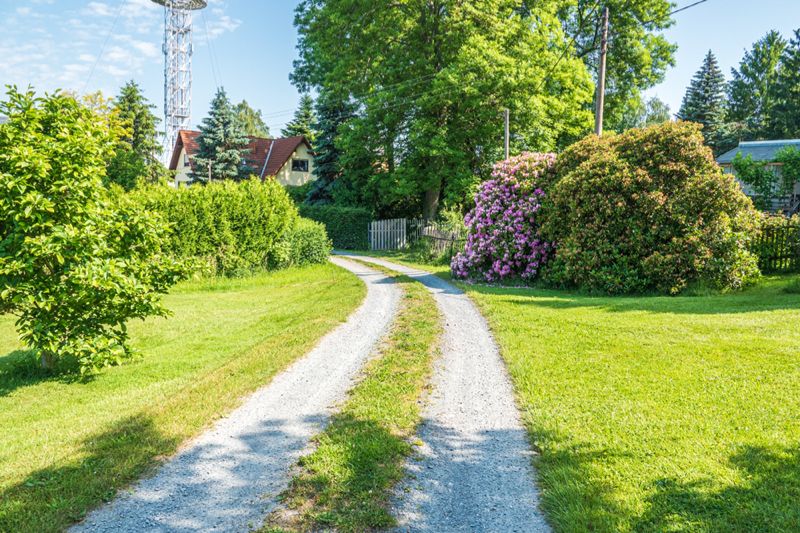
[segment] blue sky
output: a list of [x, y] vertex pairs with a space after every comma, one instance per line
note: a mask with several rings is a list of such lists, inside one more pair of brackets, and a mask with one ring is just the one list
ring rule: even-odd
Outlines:
[[[112, 96], [127, 79], [136, 79], [161, 113], [163, 94], [163, 71], [161, 51], [163, 11], [149, 0], [0, 0], [0, 84], [34, 85], [39, 90], [65, 88], [83, 92], [98, 90]], [[222, 82], [233, 100], [245, 99], [262, 112], [274, 135], [290, 117], [299, 95], [287, 78], [296, 54], [296, 35], [292, 22], [296, 0], [209, 0], [209, 7], [194, 18], [193, 121], [198, 122], [206, 112], [216, 84], [215, 78]], [[751, 44], [770, 29], [777, 29], [787, 37], [800, 25], [800, 0], [709, 0], [675, 16], [676, 24], [664, 34], [679, 45], [675, 67], [668, 72], [663, 83], [648, 91], [648, 95], [657, 95], [677, 111], [686, 86], [709, 48], [715, 51], [727, 76]], [[678, 7], [690, 4], [694, 0], [677, 0]]]

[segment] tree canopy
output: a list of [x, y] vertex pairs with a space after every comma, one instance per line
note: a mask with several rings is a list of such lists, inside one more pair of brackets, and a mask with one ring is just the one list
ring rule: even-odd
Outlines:
[[243, 179], [248, 176], [249, 170], [243, 163], [243, 155], [249, 142], [248, 138], [243, 131], [224, 88], [219, 88], [212, 102], [208, 117], [204, 118], [199, 128], [200, 134], [197, 139], [198, 151], [194, 158], [194, 170], [191, 177], [195, 181], [204, 182], [208, 181], [210, 175], [211, 180], [236, 179]]
[[800, 29], [798, 29], [784, 51], [781, 60], [780, 69], [774, 85], [774, 97], [771, 133], [775, 138], [800, 138]]
[[703, 136], [707, 144], [717, 152], [721, 151], [724, 140], [725, 127], [726, 85], [725, 78], [713, 53], [710, 49], [704, 59], [701, 67], [694, 76], [683, 99], [682, 104], [677, 116], [681, 120], [695, 122], [703, 125]]
[[268, 127], [262, 117], [262, 111], [253, 109], [245, 100], [243, 100], [235, 106], [235, 113], [238, 120], [243, 131], [246, 135], [265, 138], [270, 138], [270, 132]]
[[400, 3], [348, 0], [340, 2], [305, 0], [298, 5], [295, 20], [299, 35], [299, 56], [291, 78], [301, 90], [329, 91], [352, 106], [358, 113], [339, 128], [337, 139], [344, 182], [335, 188], [347, 202], [375, 208], [380, 215], [423, 212], [425, 216], [434, 216], [442, 199], [455, 205], [466, 201], [480, 177], [488, 177], [492, 163], [502, 155], [502, 108], [510, 108], [512, 119], [512, 144], [516, 150], [548, 150], [567, 144], [590, 130], [593, 87], [584, 63], [572, 54], [558, 14], [559, 1], [538, 2], [521, 11], [519, 0], [477, 0], [472, 2], [412, 0]]
[[304, 94], [301, 98], [297, 109], [292, 120], [284, 126], [281, 132], [282, 137], [305, 136], [308, 141], [313, 144], [315, 140], [315, 133], [314, 126], [317, 120], [315, 116], [313, 99], [309, 94]]

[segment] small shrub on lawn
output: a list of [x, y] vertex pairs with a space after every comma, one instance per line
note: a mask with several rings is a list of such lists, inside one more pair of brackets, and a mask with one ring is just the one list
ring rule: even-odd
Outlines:
[[115, 141], [108, 120], [67, 96], [58, 94], [37, 98], [31, 90], [23, 94], [12, 88], [0, 106], [0, 113], [10, 117], [0, 130], [0, 312], [17, 315], [17, 328], [24, 343], [35, 351], [45, 368], [79, 368], [83, 374], [120, 361], [130, 354], [126, 320], [166, 314], [159, 297], [184, 275], [184, 269], [164, 253], [166, 241], [164, 221], [151, 212], [140, 209], [123, 196], [113, 198], [103, 185], [107, 157]]
[[140, 205], [160, 213], [169, 223], [169, 249], [179, 257], [200, 259], [198, 269], [211, 273], [231, 276], [242, 275], [255, 270], [267, 268], [270, 257], [285, 231], [293, 227], [297, 218], [297, 211], [282, 185], [270, 180], [264, 182], [253, 179], [240, 182], [222, 181], [176, 189], [163, 186], [146, 188], [134, 191], [132, 195]]
[[299, 209], [302, 216], [323, 223], [334, 247], [342, 249], [360, 250], [369, 248], [368, 236], [369, 224], [373, 218], [371, 212], [363, 208], [347, 207], [332, 205], [301, 205]]
[[284, 268], [292, 266], [304, 266], [314, 264], [324, 264], [327, 260], [332, 248], [323, 224], [304, 218], [298, 218], [292, 227], [285, 231], [270, 257], [270, 267], [275, 268]]
[[758, 231], [758, 214], [731, 175], [723, 174], [703, 140], [699, 125], [679, 122], [632, 130], [616, 136], [588, 137], [569, 148], [557, 159], [555, 178], [542, 211], [542, 234], [556, 242], [556, 254], [545, 270], [545, 277], [551, 283], [613, 294], [654, 291], [677, 293], [696, 281], [720, 289], [736, 289], [759, 277], [756, 257], [748, 250]]
[[497, 164], [494, 169], [491, 180], [483, 183], [475, 197], [475, 207], [464, 217], [468, 231], [465, 249], [452, 259], [451, 268], [454, 277], [465, 279], [479, 279], [491, 282], [509, 278], [534, 279], [550, 254], [553, 247], [540, 234], [537, 214], [541, 206], [541, 201], [545, 194], [540, 185], [551, 171], [555, 162], [555, 155], [528, 153]]

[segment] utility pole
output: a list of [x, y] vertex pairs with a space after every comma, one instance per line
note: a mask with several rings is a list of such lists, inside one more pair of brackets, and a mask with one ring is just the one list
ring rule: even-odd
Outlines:
[[600, 62], [598, 76], [598, 80], [596, 100], [595, 132], [598, 136], [602, 135], [603, 129], [603, 121], [604, 101], [605, 89], [606, 67], [608, 40], [609, 10], [606, 6], [603, 11], [603, 26], [600, 55]]
[[212, 174], [211, 169], [212, 167], [210, 159], [208, 162], [208, 182], [211, 183], [212, 179]]
[[508, 160], [510, 156], [510, 112], [509, 108], [504, 108], [504, 115], [505, 135], [504, 139], [505, 155], [505, 159]]

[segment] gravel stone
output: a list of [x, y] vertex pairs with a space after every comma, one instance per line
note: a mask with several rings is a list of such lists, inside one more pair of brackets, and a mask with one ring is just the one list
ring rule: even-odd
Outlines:
[[395, 492], [395, 513], [399, 524], [398, 531], [448, 532], [453, 531], [489, 532], [550, 532], [539, 506], [539, 499], [527, 436], [519, 417], [510, 380], [486, 322], [471, 300], [458, 288], [434, 275], [376, 258], [356, 257], [362, 260], [385, 266], [418, 280], [433, 293], [446, 322], [442, 342], [442, 356], [437, 360], [432, 381], [432, 391], [423, 413], [423, 422], [419, 432], [421, 459], [407, 461], [408, 475]]
[[190, 443], [162, 466], [154, 476], [136, 483], [130, 491], [120, 491], [115, 500], [91, 513], [83, 522], [73, 527], [72, 532], [128, 532], [247, 531], [261, 526], [265, 518], [277, 505], [276, 498], [288, 485], [290, 468], [308, 448], [309, 439], [322, 430], [336, 404], [344, 398], [359, 370], [388, 329], [397, 311], [401, 290], [387, 276], [359, 264], [333, 257], [332, 262], [353, 272], [366, 283], [368, 291], [364, 302], [347, 321], [322, 338], [314, 349], [247, 399], [245, 403]]

